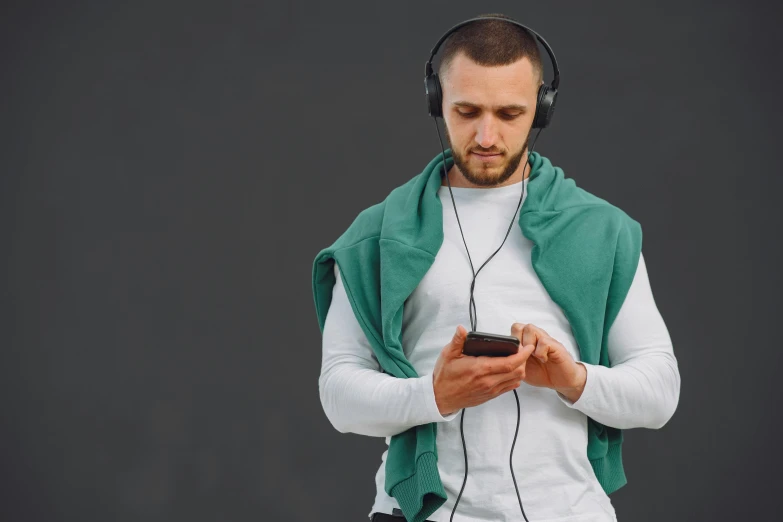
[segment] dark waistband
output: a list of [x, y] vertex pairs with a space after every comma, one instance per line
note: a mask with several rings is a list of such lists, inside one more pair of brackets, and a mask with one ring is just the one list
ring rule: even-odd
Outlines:
[[[373, 513], [371, 518], [371, 522], [404, 522], [405, 519], [400, 510], [394, 507], [393, 514], [389, 514], [378, 512]], [[424, 522], [434, 522], [428, 520]]]

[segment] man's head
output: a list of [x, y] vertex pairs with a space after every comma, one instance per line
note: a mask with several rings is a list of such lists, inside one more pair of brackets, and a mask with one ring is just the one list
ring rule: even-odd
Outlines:
[[[527, 142], [535, 113], [538, 89], [543, 82], [543, 72], [540, 55], [535, 38], [526, 31], [513, 24], [498, 20], [472, 22], [456, 31], [444, 43], [439, 73], [443, 98], [443, 116], [456, 167], [470, 185], [489, 187], [506, 183], [519, 169], [518, 182], [523, 174], [520, 165], [527, 149]], [[491, 14], [482, 16], [497, 16], [508, 18], [503, 15]]]

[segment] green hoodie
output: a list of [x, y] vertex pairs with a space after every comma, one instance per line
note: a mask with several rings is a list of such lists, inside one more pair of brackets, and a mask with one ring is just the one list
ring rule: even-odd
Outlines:
[[[534, 243], [531, 258], [533, 268], [553, 301], [560, 306], [571, 326], [583, 362], [608, 366], [607, 339], [609, 330], [618, 313], [633, 280], [641, 252], [642, 227], [620, 209], [576, 186], [574, 180], [565, 177], [562, 169], [534, 151], [527, 158], [532, 168], [518, 221], [524, 236]], [[313, 268], [313, 291], [319, 327], [323, 330], [335, 280], [333, 264], [337, 263], [350, 304], [383, 371], [398, 378], [419, 377], [401, 347], [401, 329], [404, 304], [432, 264], [443, 240], [442, 206], [438, 193], [442, 180], [442, 157], [439, 153], [420, 174], [393, 190], [385, 200], [362, 211], [347, 230], [330, 246], [317, 254]], [[447, 500], [437, 467], [436, 422], [413, 427], [391, 438], [385, 468], [385, 490], [397, 500], [408, 522], [422, 522]], [[622, 431], [588, 419], [588, 457], [601, 485], [608, 495], [627, 483], [621, 459]], [[445, 155], [447, 171], [453, 164], [450, 148]]]

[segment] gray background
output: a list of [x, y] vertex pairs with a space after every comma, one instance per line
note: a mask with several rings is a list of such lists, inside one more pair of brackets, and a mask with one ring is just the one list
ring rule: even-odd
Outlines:
[[627, 430], [624, 457], [629, 484], [611, 496], [621, 521], [776, 519], [781, 489], [780, 402], [781, 179], [778, 159], [781, 109], [780, 13], [773, 2], [388, 2], [292, 2], [175, 2], [4, 4], [0, 9], [0, 224], [3, 233], [0, 329], [0, 519], [46, 521], [360, 521], [371, 507], [383, 439], [336, 433], [322, 412], [318, 394], [321, 347], [311, 288], [311, 266], [316, 253], [333, 242], [358, 213], [419, 172], [440, 149], [423, 97], [423, 64], [440, 34], [457, 22], [483, 12], [503, 11], [542, 33], [561, 61], [562, 81], [556, 117], [535, 146], [581, 186], [622, 208], [643, 225], [645, 254], [655, 296], [673, 339], [683, 378], [680, 405], [672, 420], [661, 430]]

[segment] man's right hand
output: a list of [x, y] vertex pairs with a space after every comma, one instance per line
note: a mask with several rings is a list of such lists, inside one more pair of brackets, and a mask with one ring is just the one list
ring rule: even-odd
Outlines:
[[436, 363], [433, 374], [433, 383], [436, 403], [442, 416], [446, 416], [462, 408], [480, 405], [508, 391], [518, 388], [525, 375], [526, 361], [536, 347], [531, 345], [526, 349], [520, 349], [517, 354], [501, 357], [464, 355], [462, 351], [468, 331], [460, 325], [452, 339], [443, 349]]

